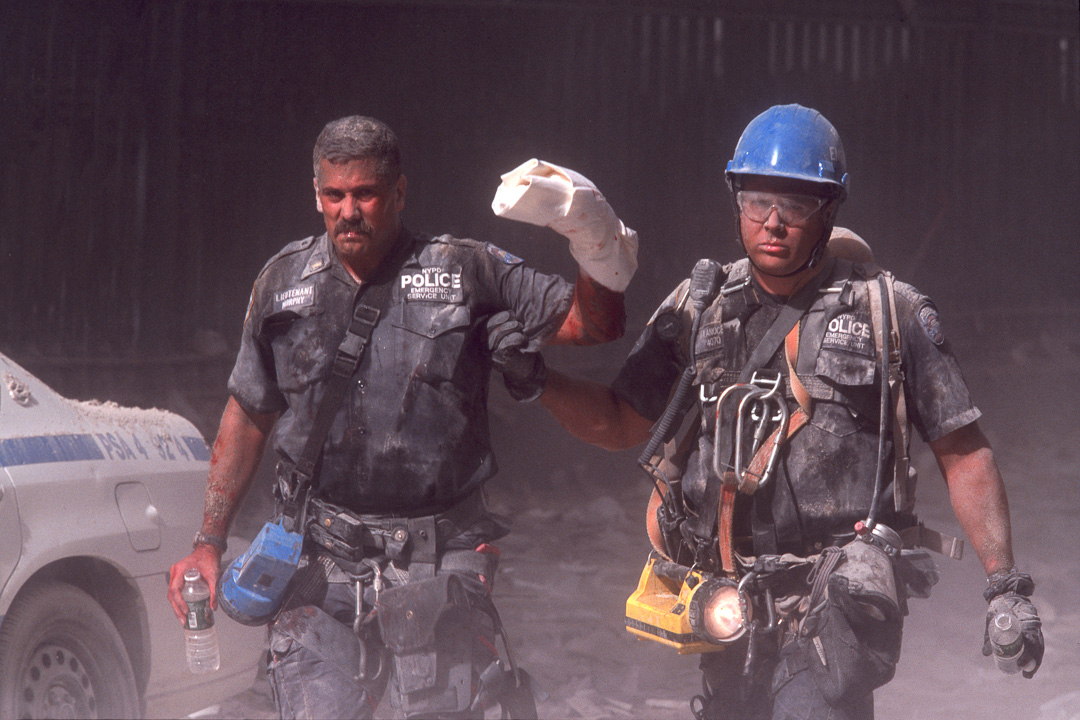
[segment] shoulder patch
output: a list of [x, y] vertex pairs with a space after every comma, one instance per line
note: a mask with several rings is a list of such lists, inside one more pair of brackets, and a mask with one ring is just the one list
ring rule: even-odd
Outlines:
[[495, 257], [505, 264], [513, 265], [522, 263], [523, 260], [490, 243], [485, 243], [488, 253]]
[[930, 340], [936, 345], [941, 345], [944, 341], [944, 336], [938, 312], [933, 303], [927, 300], [919, 308], [917, 312], [917, 317], [922, 328]]

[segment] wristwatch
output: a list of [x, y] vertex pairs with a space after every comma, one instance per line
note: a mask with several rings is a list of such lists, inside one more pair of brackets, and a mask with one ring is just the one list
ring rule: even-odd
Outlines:
[[219, 553], [224, 554], [228, 544], [224, 538], [199, 531], [195, 534], [193, 542], [193, 549], [200, 545], [208, 545], [217, 549]]

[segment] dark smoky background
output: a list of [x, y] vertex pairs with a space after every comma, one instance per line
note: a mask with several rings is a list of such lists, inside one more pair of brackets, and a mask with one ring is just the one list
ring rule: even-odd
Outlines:
[[[980, 570], [973, 558], [945, 567], [938, 595], [913, 612], [899, 676], [879, 700], [879, 716], [888, 718], [983, 718], [992, 711], [1048, 720], [1080, 718], [1080, 613], [1077, 608], [1077, 373], [1080, 359], [1080, 15], [1073, 0], [816, 0], [745, 3], [692, 0], [352, 1], [46, 0], [5, 6], [0, 22], [0, 349], [67, 395], [176, 410], [213, 439], [252, 281], [265, 261], [285, 243], [322, 230], [311, 187], [311, 146], [325, 121], [354, 112], [379, 117], [398, 132], [409, 182], [405, 221], [414, 230], [487, 239], [542, 269], [572, 277], [576, 269], [562, 239], [550, 231], [494, 218], [489, 206], [500, 175], [533, 156], [573, 168], [595, 181], [624, 221], [641, 233], [640, 268], [627, 294], [628, 337], [602, 348], [545, 350], [551, 365], [609, 381], [653, 309], [699, 258], [737, 259], [732, 209], [722, 173], [743, 127], [769, 105], [795, 102], [818, 109], [838, 128], [847, 152], [852, 189], [838, 220], [870, 241], [879, 262], [935, 299], [1009, 480], [1018, 557], [1042, 582], [1038, 596], [1051, 641], [1046, 666], [1034, 681], [1000, 680], [976, 651], [981, 643]], [[629, 453], [609, 454], [570, 440], [536, 407], [514, 405], [495, 382], [491, 421], [503, 473], [491, 485], [492, 502], [519, 522], [506, 547], [500, 604], [522, 655], [551, 693], [549, 717], [688, 717], [685, 700], [697, 686], [693, 661], [627, 638], [621, 627], [621, 604], [636, 582], [646, 548], [640, 523], [648, 487]], [[922, 453], [921, 514], [939, 529], [958, 533], [932, 459]], [[258, 527], [268, 504], [266, 482], [259, 481], [240, 526]]]
[[836, 125], [846, 145], [852, 189], [839, 220], [868, 239], [882, 263], [936, 299], [946, 319], [977, 311], [1075, 305], [1080, 298], [1077, 228], [1080, 224], [1080, 78], [1076, 3], [1028, 0], [1021, 2], [769, 2], [759, 3], [559, 1], [240, 2], [161, 0], [49, 2], [6, 6], [0, 29], [0, 168], [0, 324], [5, 350], [37, 368], [80, 360], [126, 373], [126, 362], [164, 364], [172, 374], [195, 357], [231, 354], [252, 281], [265, 260], [286, 242], [322, 230], [311, 192], [310, 148], [325, 121], [347, 114], [369, 114], [388, 122], [401, 137], [409, 186], [405, 219], [412, 229], [488, 239], [548, 270], [574, 272], [563, 241], [547, 231], [495, 218], [488, 207], [500, 175], [533, 156], [568, 166], [592, 178], [642, 239], [641, 268], [629, 295], [631, 328], [639, 328], [655, 304], [704, 255], [730, 260], [738, 256], [723, 171], [743, 126], [771, 104], [796, 102], [818, 109]]

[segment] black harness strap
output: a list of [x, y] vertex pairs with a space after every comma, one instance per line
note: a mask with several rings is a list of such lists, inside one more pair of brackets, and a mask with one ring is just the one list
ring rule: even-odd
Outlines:
[[765, 366], [777, 351], [787, 335], [811, 306], [824, 282], [832, 274], [832, 263], [826, 266], [805, 286], [789, 299], [750, 356], [739, 375], [739, 383], [747, 383], [751, 378], [754, 371]]
[[340, 408], [353, 374], [359, 366], [374, 329], [389, 298], [398, 266], [413, 245], [404, 234], [398, 240], [399, 245], [383, 261], [370, 281], [361, 285], [354, 300], [354, 310], [350, 324], [336, 353], [331, 374], [304, 447], [293, 469], [294, 487], [290, 497], [286, 499], [286, 514], [300, 518], [295, 530], [302, 531], [306, 506], [306, 494], [312, 482], [325, 439]]

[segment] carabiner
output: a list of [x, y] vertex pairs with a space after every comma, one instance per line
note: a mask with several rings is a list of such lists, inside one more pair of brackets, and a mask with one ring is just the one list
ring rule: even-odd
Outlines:
[[[768, 483], [771, 479], [777, 464], [781, 446], [786, 439], [789, 420], [789, 412], [786, 401], [781, 397], [779, 403], [780, 416], [779, 425], [773, 437], [772, 447], [769, 458], [757, 484], [757, 489]], [[741, 488], [745, 481], [745, 471], [739, 475]]]
[[[718, 478], [723, 479], [725, 474], [721, 458], [727, 454], [724, 450], [723, 437], [723, 410], [725, 402], [736, 392], [752, 392], [759, 390], [752, 385], [743, 383], [738, 383], [727, 387], [720, 395], [717, 401], [713, 449], [713, 471]], [[738, 435], [736, 435], [736, 454], [739, 450]]]

